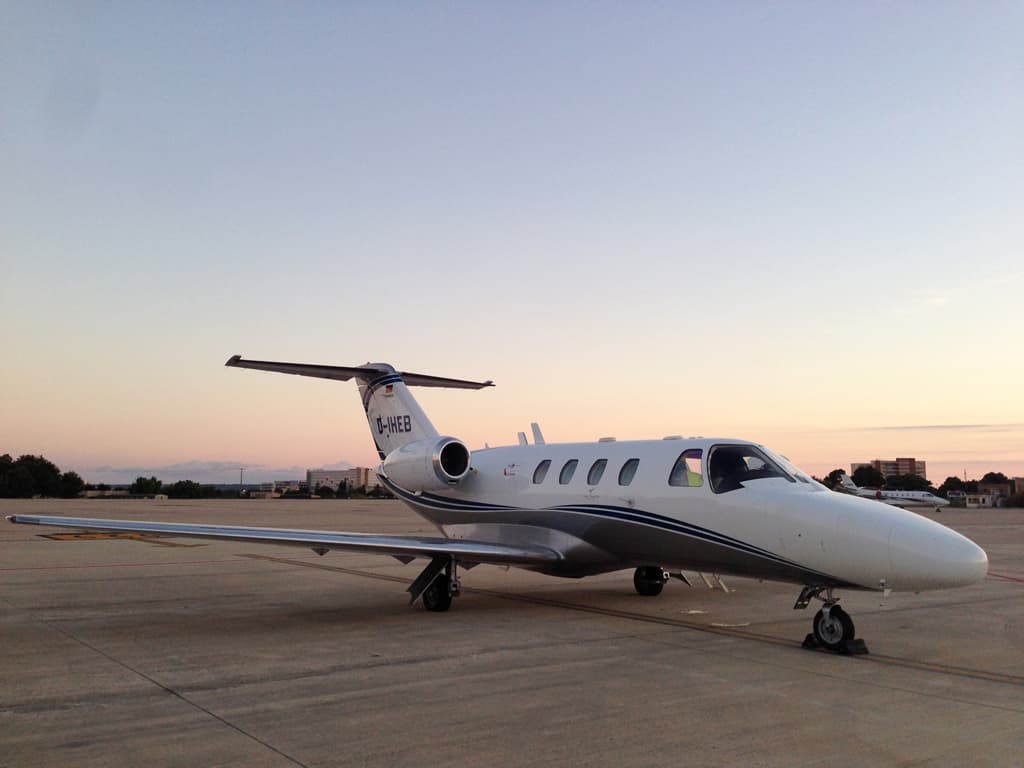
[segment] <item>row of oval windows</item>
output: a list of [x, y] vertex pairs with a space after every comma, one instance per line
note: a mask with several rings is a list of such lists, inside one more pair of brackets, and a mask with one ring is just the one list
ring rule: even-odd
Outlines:
[[[700, 450], [688, 450], [679, 456], [669, 477], [669, 484], [675, 486], [702, 486], [702, 478], [700, 474]], [[639, 458], [631, 458], [624, 463], [618, 474], [618, 486], [631, 485], [639, 465]], [[608, 459], [600, 458], [592, 464], [587, 474], [587, 485], [595, 486], [600, 482], [608, 463]], [[569, 459], [561, 468], [558, 481], [561, 485], [570, 484], [579, 464], [578, 459]], [[541, 484], [545, 480], [552, 462], [549, 458], [539, 463], [533, 474], [533, 484]]]

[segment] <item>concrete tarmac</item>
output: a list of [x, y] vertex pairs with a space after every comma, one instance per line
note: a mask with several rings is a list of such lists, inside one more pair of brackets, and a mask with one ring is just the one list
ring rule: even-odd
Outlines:
[[[975, 540], [989, 552], [990, 575], [983, 583], [957, 591], [891, 595], [842, 593], [842, 601], [872, 653], [848, 658], [800, 648], [814, 610], [792, 611], [798, 587], [725, 577], [730, 593], [672, 582], [657, 599], [635, 595], [630, 571], [571, 581], [482, 565], [462, 574], [465, 592], [445, 614], [408, 606], [405, 588], [422, 566], [377, 556], [329, 552], [324, 558], [300, 548], [174, 539], [46, 538], [65, 530], [0, 524], [0, 766], [616, 766], [1024, 766], [1024, 510], [945, 510], [934, 517]], [[0, 501], [0, 514], [53, 514], [375, 532], [434, 532], [430, 526], [395, 501]]]

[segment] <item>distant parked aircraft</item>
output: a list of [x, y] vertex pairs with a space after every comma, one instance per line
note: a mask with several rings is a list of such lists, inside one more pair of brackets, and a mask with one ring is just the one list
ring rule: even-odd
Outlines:
[[841, 491], [865, 498], [871, 498], [888, 504], [906, 509], [912, 509], [931, 508], [936, 510], [949, 505], [949, 501], [925, 491], [907, 491], [872, 489], [857, 486], [844, 472], [840, 479]]
[[408, 386], [483, 388], [491, 384], [401, 372], [384, 363], [345, 367], [248, 360], [233, 356], [227, 366], [346, 381], [355, 378], [381, 463], [376, 471], [385, 487], [440, 530], [443, 538], [22, 515], [9, 516], [10, 522], [92, 529], [150, 532], [192, 537], [296, 545], [323, 554], [332, 549], [377, 552], [407, 562], [420, 557], [430, 561], [407, 590], [430, 611], [445, 611], [461, 590], [456, 568], [486, 563], [520, 567], [550, 575], [574, 578], [632, 568], [634, 588], [640, 595], [657, 596], [672, 575], [686, 582], [684, 570], [790, 582], [802, 587], [794, 608], [806, 608], [813, 598], [824, 603], [811, 625], [819, 645], [834, 651], [852, 650], [855, 626], [834, 595], [835, 588], [873, 591], [942, 589], [974, 584], [987, 574], [986, 552], [964, 536], [916, 514], [853, 496], [832, 493], [782, 457], [756, 443], [736, 439], [671, 437], [660, 440], [548, 444], [534, 423], [532, 445], [522, 432], [517, 445], [470, 451], [461, 440], [439, 434], [411, 394]]

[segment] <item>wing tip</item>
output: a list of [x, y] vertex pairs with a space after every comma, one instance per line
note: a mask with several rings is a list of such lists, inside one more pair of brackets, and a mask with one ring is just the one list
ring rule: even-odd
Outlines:
[[242, 358], [240, 354], [235, 354], [228, 359], [225, 365], [230, 367], [238, 365]]

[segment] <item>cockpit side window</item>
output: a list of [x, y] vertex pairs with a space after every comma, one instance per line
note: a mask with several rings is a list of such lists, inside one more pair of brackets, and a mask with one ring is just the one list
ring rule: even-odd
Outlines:
[[703, 478], [701, 472], [701, 459], [702, 453], [701, 449], [688, 449], [678, 457], [670, 473], [668, 481], [670, 486], [683, 487], [699, 487], [703, 485]]
[[712, 447], [708, 461], [708, 471], [712, 490], [716, 493], [723, 493], [739, 489], [745, 482], [760, 479], [776, 477], [795, 482], [782, 468], [765, 453], [751, 445], [726, 445]]

